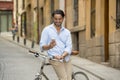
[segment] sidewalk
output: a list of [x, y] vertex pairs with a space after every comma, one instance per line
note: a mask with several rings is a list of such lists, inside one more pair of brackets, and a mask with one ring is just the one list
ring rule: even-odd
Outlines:
[[[93, 62], [89, 60], [76, 56], [72, 56], [72, 61], [73, 65], [83, 70], [84, 70], [89, 73], [95, 76], [101, 80], [120, 80], [120, 70], [117, 70], [113, 68], [109, 67], [99, 64]], [[32, 49], [31, 48], [32, 42], [28, 40], [26, 40], [26, 45], [24, 45], [24, 39], [22, 38], [19, 39], [19, 42], [17, 42], [17, 38], [14, 39], [16, 40], [12, 40], [12, 34], [8, 32], [6, 33], [1, 33], [0, 36], [1, 37], [9, 41], [14, 43], [27, 49]], [[39, 45], [35, 44], [34, 43], [34, 48], [32, 48], [33, 49], [37, 51], [39, 51]]]

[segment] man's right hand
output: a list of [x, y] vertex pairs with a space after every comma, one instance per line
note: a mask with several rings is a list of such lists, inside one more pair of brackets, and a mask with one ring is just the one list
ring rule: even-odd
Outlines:
[[56, 41], [53, 39], [52, 39], [49, 45], [49, 47], [50, 49], [54, 47], [56, 45]]

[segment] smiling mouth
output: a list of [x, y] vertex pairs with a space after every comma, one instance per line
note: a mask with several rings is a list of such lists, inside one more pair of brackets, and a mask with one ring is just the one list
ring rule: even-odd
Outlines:
[[54, 24], [57, 26], [61, 26], [61, 24]]
[[55, 25], [61, 25], [61, 23], [55, 23]]

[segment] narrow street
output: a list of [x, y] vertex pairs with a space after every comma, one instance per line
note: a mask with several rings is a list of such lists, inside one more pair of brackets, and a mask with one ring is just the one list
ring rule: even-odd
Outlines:
[[35, 72], [36, 74], [37, 68], [41, 65], [37, 64], [39, 63], [39, 59], [38, 61], [35, 57], [34, 59], [34, 56], [27, 54], [28, 52], [27, 50], [19, 46], [13, 44], [0, 38], [0, 80], [33, 80], [34, 76]]
[[[40, 63], [42, 59], [38, 58], [36, 58], [31, 54], [29, 53], [27, 49], [24, 48], [10, 42], [4, 39], [3, 40], [0, 36], [0, 80], [34, 80], [35, 76], [35, 74], [39, 71], [40, 65]], [[50, 66], [46, 66], [44, 70], [47, 76], [50, 77], [52, 78], [49, 80], [57, 80], [57, 77], [52, 67]], [[74, 65], [73, 70], [75, 71], [79, 71], [80, 69], [75, 67]], [[94, 79], [98, 80], [100, 79], [97, 79], [89, 74], [88, 75], [92, 78], [90, 79]]]

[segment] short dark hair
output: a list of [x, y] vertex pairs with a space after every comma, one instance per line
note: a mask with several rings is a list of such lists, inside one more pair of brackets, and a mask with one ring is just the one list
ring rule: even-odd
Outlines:
[[52, 17], [54, 17], [55, 14], [60, 14], [63, 18], [65, 15], [63, 11], [63, 10], [58, 9], [56, 10], [52, 13]]

